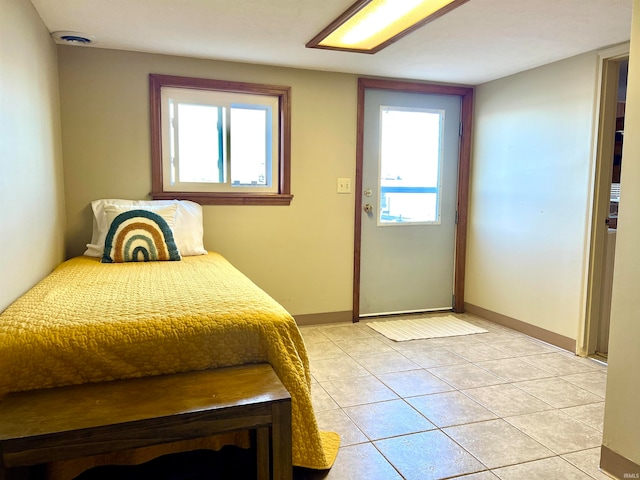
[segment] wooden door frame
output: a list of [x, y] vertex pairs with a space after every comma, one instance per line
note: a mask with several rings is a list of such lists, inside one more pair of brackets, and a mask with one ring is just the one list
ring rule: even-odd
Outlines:
[[469, 183], [473, 105], [473, 88], [469, 87], [369, 78], [358, 78], [357, 109], [357, 132], [355, 208], [353, 297], [353, 322], [358, 322], [360, 315], [361, 238], [363, 179], [364, 109], [365, 90], [370, 89], [378, 89], [401, 92], [457, 96], [461, 98], [461, 121], [463, 125], [459, 151], [457, 206], [457, 221], [455, 239], [453, 305], [453, 311], [461, 314], [464, 310], [464, 289], [469, 192]]
[[583, 294], [585, 299], [584, 310], [577, 338], [576, 353], [581, 356], [592, 356], [596, 351], [599, 334], [603, 281], [602, 274], [605, 257], [606, 230], [604, 226], [609, 210], [613, 158], [615, 138], [615, 114], [617, 106], [619, 63], [629, 57], [630, 47], [628, 42], [600, 52], [598, 56], [598, 81], [595, 94], [596, 108], [593, 134], [591, 191], [590, 220], [588, 239], [587, 266]]

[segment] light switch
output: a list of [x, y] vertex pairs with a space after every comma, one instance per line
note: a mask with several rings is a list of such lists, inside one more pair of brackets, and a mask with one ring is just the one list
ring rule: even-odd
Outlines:
[[340, 193], [347, 194], [351, 193], [351, 179], [349, 178], [338, 178], [337, 181], [337, 193]]

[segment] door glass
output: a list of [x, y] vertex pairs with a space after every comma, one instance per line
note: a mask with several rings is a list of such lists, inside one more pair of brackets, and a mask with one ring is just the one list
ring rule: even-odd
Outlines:
[[436, 224], [440, 222], [440, 199], [441, 143], [444, 115], [444, 110], [408, 108], [381, 106], [380, 131], [380, 165], [378, 225]]

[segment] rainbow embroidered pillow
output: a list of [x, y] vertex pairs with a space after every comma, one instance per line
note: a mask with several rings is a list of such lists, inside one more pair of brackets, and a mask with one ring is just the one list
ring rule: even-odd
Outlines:
[[106, 235], [104, 252], [102, 258], [103, 263], [141, 262], [156, 261], [180, 261], [181, 257], [175, 242], [172, 230], [173, 221], [177, 207], [173, 206], [151, 210], [135, 209], [130, 210], [114, 206], [104, 207], [110, 222], [110, 226]]

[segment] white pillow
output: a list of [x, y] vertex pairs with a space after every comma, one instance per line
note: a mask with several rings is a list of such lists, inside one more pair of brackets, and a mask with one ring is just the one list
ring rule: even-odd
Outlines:
[[157, 214], [165, 220], [174, 234], [176, 212], [177, 214], [177, 205], [174, 204], [170, 205], [152, 205], [144, 206], [144, 209], [134, 205], [119, 205], [110, 203], [104, 205], [103, 209], [105, 213], [107, 229], [108, 231], [113, 221], [119, 214], [132, 210], [146, 210]]
[[87, 244], [87, 249], [83, 255], [95, 257], [102, 257], [104, 250], [105, 239], [110, 225], [105, 210], [105, 205], [129, 206], [133, 209], [147, 209], [151, 207], [177, 205], [175, 220], [173, 228], [175, 242], [182, 257], [208, 254], [203, 245], [203, 232], [202, 207], [194, 202], [183, 200], [160, 200], [154, 201], [111, 199], [100, 199], [92, 202], [92, 209], [94, 214], [93, 223], [93, 231], [91, 243]]

